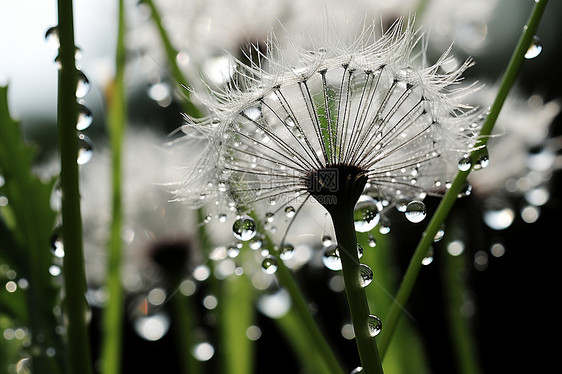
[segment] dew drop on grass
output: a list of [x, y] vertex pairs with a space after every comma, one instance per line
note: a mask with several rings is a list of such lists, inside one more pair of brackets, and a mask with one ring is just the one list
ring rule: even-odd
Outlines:
[[87, 129], [91, 124], [93, 120], [93, 117], [91, 111], [85, 106], [79, 103], [78, 108], [78, 117], [76, 125], [76, 129], [80, 131]]
[[270, 256], [271, 257], [266, 257], [262, 262], [262, 270], [267, 274], [273, 274], [276, 272], [278, 267], [277, 262], [275, 258]]
[[525, 58], [528, 59], [532, 59], [536, 57], [541, 53], [542, 49], [542, 45], [541, 40], [537, 36], [533, 36], [533, 40], [532, 40], [526, 53], [525, 54]]
[[383, 206], [371, 197], [367, 195], [361, 195], [355, 207], [354, 212], [354, 222], [355, 230], [359, 232], [367, 232], [373, 229], [378, 223], [380, 219], [380, 211]]
[[360, 366], [356, 368], [351, 371], [350, 374], [358, 374], [363, 373], [363, 367]]
[[76, 92], [75, 94], [77, 98], [82, 98], [88, 94], [91, 88], [91, 84], [89, 80], [84, 73], [80, 70], [77, 71], [78, 76], [77, 84], [76, 88]]
[[368, 243], [369, 247], [375, 247], [376, 245], [376, 241], [375, 237], [371, 234], [369, 234], [368, 237]]
[[249, 217], [245, 216], [238, 219], [234, 222], [233, 227], [233, 231], [234, 237], [238, 239], [243, 241], [247, 241], [253, 238], [256, 234], [256, 225], [253, 219]]
[[477, 170], [482, 169], [487, 167], [489, 163], [489, 153], [487, 147], [485, 147], [478, 151], [475, 162], [474, 166], [474, 170]]
[[377, 316], [373, 315], [369, 315], [368, 318], [368, 330], [370, 337], [374, 337], [378, 335], [382, 329], [382, 323], [380, 319]]
[[426, 208], [424, 203], [420, 201], [411, 201], [406, 208], [405, 215], [408, 220], [413, 223], [418, 223], [422, 221], [426, 216]]
[[339, 249], [337, 244], [332, 244], [324, 248], [322, 261], [325, 266], [326, 267], [331, 270], [336, 271], [342, 270], [342, 265], [340, 257]]
[[87, 136], [83, 134], [79, 134], [78, 137], [79, 141], [78, 150], [77, 162], [79, 165], [83, 165], [89, 162], [93, 155], [93, 144], [91, 140]]
[[359, 279], [359, 283], [361, 287], [367, 287], [372, 282], [373, 278], [373, 273], [372, 269], [368, 266], [364, 264], [360, 264], [358, 273]]

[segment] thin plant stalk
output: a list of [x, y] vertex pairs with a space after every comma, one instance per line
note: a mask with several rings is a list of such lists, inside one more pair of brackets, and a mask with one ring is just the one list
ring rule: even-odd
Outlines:
[[122, 254], [123, 248], [121, 233], [123, 221], [122, 190], [122, 151], [126, 120], [126, 104], [124, 79], [125, 61], [125, 44], [124, 40], [125, 26], [124, 1], [119, 0], [118, 26], [116, 52], [116, 74], [107, 91], [108, 95], [108, 122], [112, 153], [112, 217], [108, 247], [108, 265], [107, 288], [109, 295], [109, 301], [104, 311], [103, 342], [101, 357], [103, 374], [118, 374], [121, 368], [122, 336], [123, 304], [123, 291], [121, 281]]
[[195, 117], [201, 117], [201, 111], [193, 104], [189, 98], [188, 83], [177, 62], [177, 58], [179, 51], [173, 46], [169, 37], [162, 23], [160, 13], [153, 0], [144, 0], [151, 10], [151, 17], [155, 24], [164, 48], [170, 70], [169, 73], [180, 89], [184, 89], [185, 98], [182, 102], [184, 112], [189, 115]]
[[60, 44], [59, 51], [60, 68], [58, 78], [57, 123], [61, 166], [60, 185], [62, 193], [62, 231], [65, 254], [63, 266], [65, 301], [65, 307], [67, 319], [67, 351], [68, 369], [70, 373], [90, 374], [92, 370], [88, 328], [86, 319], [87, 305], [85, 298], [86, 289], [79, 187], [79, 176], [77, 160], [78, 148], [78, 140], [76, 130], [76, 124], [78, 116], [78, 108], [76, 100], [77, 72], [75, 65], [75, 50], [72, 0], [58, 0], [58, 31]]
[[[472, 169], [465, 171], [459, 171], [451, 186], [442, 200], [437, 210], [430, 221], [411, 259], [395, 299], [385, 323], [385, 330], [381, 337], [379, 346], [383, 358], [402, 312], [402, 306], [405, 305], [411, 293], [422, 265], [421, 261], [425, 256], [436, 234], [450, 211], [463, 187], [469, 174]], [[476, 163], [483, 149], [486, 145], [502, 106], [517, 76], [521, 66], [525, 58], [525, 54], [531, 44], [548, 0], [537, 0], [525, 25], [517, 45], [512, 55], [502, 79], [498, 93], [481, 130], [476, 148], [471, 155], [473, 165]]]
[[376, 343], [374, 337], [370, 335], [369, 320], [369, 308], [364, 288], [360, 285], [359, 268], [359, 259], [357, 251], [357, 240], [354, 226], [353, 213], [353, 209], [343, 209], [339, 214], [332, 214], [332, 218], [336, 237], [338, 242], [346, 293], [357, 345], [362, 367], [365, 374], [382, 374], [383, 371]]

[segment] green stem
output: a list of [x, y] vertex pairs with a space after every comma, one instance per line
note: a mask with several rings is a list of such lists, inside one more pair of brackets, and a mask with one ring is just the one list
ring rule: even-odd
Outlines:
[[192, 304], [192, 300], [176, 292], [170, 299], [173, 321], [177, 327], [174, 332], [175, 339], [178, 357], [181, 369], [178, 373], [189, 374], [197, 374], [201, 373], [201, 362], [195, 359], [191, 351], [194, 345], [193, 332], [195, 331], [194, 320], [195, 312]]
[[332, 218], [336, 237], [338, 242], [341, 262], [348, 303], [355, 334], [355, 337], [364, 374], [382, 374], [383, 372], [375, 339], [370, 335], [368, 323], [369, 315], [369, 309], [364, 288], [360, 286], [359, 277], [359, 259], [357, 249], [357, 240], [354, 226], [353, 209], [343, 209], [337, 214], [332, 214]]
[[[435, 236], [451, 209], [465, 183], [470, 171], [459, 171], [452, 185], [445, 195], [422, 237], [411, 259], [401, 284], [394, 303], [385, 322], [385, 333], [381, 336], [380, 345], [381, 354], [383, 358], [402, 312], [402, 308], [406, 303], [411, 293], [421, 267], [421, 261], [425, 256]], [[498, 93], [481, 130], [479, 140], [476, 149], [471, 156], [473, 163], [477, 158], [481, 149], [486, 145], [495, 123], [508, 93], [513, 85], [535, 33], [548, 0], [537, 0], [534, 6], [502, 79]]]
[[124, 4], [123, 0], [119, 0], [118, 30], [116, 52], [116, 74], [114, 80], [108, 88], [108, 123], [112, 152], [112, 218], [108, 248], [108, 265], [107, 288], [110, 298], [104, 313], [103, 343], [101, 356], [102, 368], [102, 374], [115, 374], [120, 373], [122, 338], [123, 302], [123, 291], [121, 283], [122, 248], [121, 232], [123, 221], [122, 192], [122, 149], [126, 119], [126, 106], [124, 76], [125, 58], [125, 44], [124, 40], [125, 26]]
[[177, 62], [178, 50], [173, 46], [167, 33], [162, 23], [160, 13], [153, 0], [144, 0], [148, 5], [151, 10], [152, 16], [151, 16], [156, 26], [165, 51], [169, 66], [171, 75], [180, 89], [184, 89], [185, 99], [183, 102], [183, 108], [186, 114], [195, 117], [202, 117], [201, 113], [197, 107], [191, 102], [189, 92], [185, 89], [188, 87], [188, 83]]
[[67, 328], [68, 360], [69, 372], [87, 374], [92, 372], [89, 343], [88, 328], [86, 321], [87, 305], [85, 299], [86, 286], [82, 234], [77, 156], [78, 148], [78, 140], [76, 132], [76, 126], [78, 110], [76, 99], [77, 72], [74, 57], [75, 51], [72, 0], [58, 0], [58, 27], [60, 44], [59, 51], [59, 58], [61, 66], [58, 77], [58, 88], [57, 119], [61, 169], [60, 181], [62, 194], [62, 227], [65, 255], [63, 266], [65, 298], [68, 324]]

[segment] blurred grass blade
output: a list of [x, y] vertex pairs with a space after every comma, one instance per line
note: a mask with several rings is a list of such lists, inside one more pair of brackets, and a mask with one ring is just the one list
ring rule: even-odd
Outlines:
[[[30, 328], [35, 349], [31, 350], [33, 371], [38, 373], [40, 368], [46, 372], [63, 373], [64, 350], [61, 337], [54, 332], [58, 325], [53, 310], [57, 304], [58, 288], [55, 284], [55, 279], [49, 274], [49, 269], [53, 264], [53, 256], [48, 248], [55, 223], [55, 214], [50, 205], [50, 197], [55, 183], [51, 180], [45, 184], [32, 174], [32, 167], [34, 152], [24, 144], [20, 126], [10, 117], [7, 100], [8, 92], [7, 87], [0, 87], [0, 174], [3, 180], [0, 190], [0, 195], [7, 199], [6, 205], [0, 208], [3, 230], [9, 231], [9, 236], [1, 236], [1, 257], [16, 274], [17, 279], [26, 279], [29, 285], [25, 292], [27, 307], [27, 315], [21, 311], [17, 300], [12, 299], [13, 304], [7, 309], [1, 308], [6, 313], [10, 312], [16, 321]], [[55, 358], [46, 356], [49, 347], [55, 348], [58, 353]]]
[[122, 152], [127, 116], [127, 111], [124, 76], [126, 59], [125, 43], [124, 39], [125, 33], [125, 8], [123, 0], [119, 0], [118, 27], [116, 53], [116, 73], [114, 79], [107, 88], [108, 124], [112, 151], [112, 189], [112, 217], [110, 231], [110, 237], [108, 245], [108, 266], [106, 286], [109, 294], [109, 301], [104, 312], [103, 343], [101, 356], [103, 374], [117, 374], [121, 372], [122, 335], [123, 331], [122, 323], [123, 319], [123, 291], [121, 283], [121, 274], [123, 245], [121, 235], [123, 221], [122, 192]]

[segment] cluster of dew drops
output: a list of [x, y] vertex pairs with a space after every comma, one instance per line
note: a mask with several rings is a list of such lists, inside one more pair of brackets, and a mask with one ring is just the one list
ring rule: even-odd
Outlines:
[[[76, 127], [79, 144], [77, 159], [78, 165], [83, 165], [89, 162], [93, 155], [93, 144], [91, 139], [82, 132], [89, 128], [93, 121], [92, 113], [86, 105], [83, 99], [89, 92], [91, 88], [91, 84], [89, 80], [77, 64], [77, 83], [75, 95], [78, 100], [78, 114], [76, 122]], [[48, 28], [45, 34], [45, 39], [49, 46], [56, 48], [60, 46], [58, 25]], [[81, 49], [75, 46], [75, 60], [78, 61], [81, 56]], [[58, 54], [53, 61], [58, 69], [62, 68]]]

